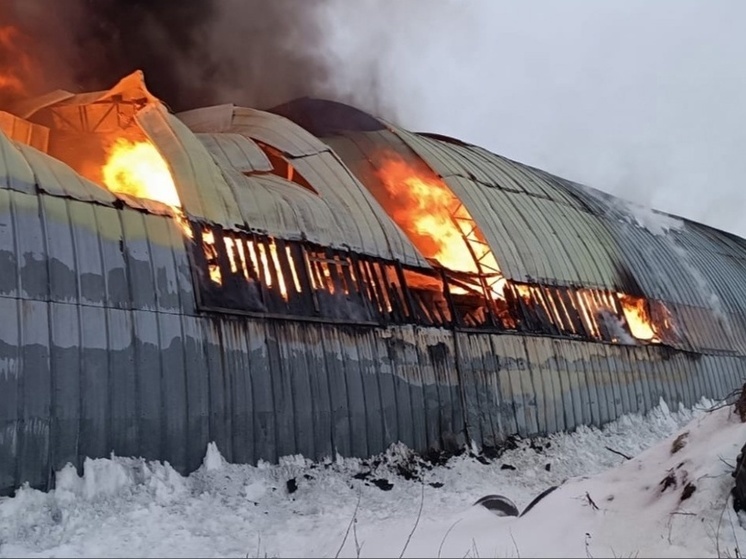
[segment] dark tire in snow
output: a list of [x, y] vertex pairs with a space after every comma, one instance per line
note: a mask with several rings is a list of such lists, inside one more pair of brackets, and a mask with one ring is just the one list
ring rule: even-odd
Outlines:
[[509, 499], [501, 495], [486, 495], [475, 502], [473, 506], [481, 505], [497, 516], [518, 516], [519, 512], [515, 504]]

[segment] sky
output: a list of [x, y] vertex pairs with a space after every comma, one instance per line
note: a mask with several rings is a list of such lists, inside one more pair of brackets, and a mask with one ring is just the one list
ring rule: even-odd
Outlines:
[[483, 146], [495, 152], [634, 201], [746, 236], [746, 183], [746, 65], [743, 58], [746, 48], [746, 2], [662, 2], [622, 1], [504, 2], [496, 0], [355, 0], [329, 0], [319, 14], [325, 38], [321, 51], [334, 70], [331, 74], [336, 91], [352, 93], [353, 98], [409, 129], [446, 134]]

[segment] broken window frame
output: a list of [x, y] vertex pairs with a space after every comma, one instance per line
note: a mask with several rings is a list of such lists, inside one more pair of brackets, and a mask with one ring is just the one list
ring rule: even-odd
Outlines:
[[[403, 324], [505, 333], [540, 335], [606, 343], [622, 343], [601, 319], [601, 315], [614, 317], [620, 328], [639, 344], [671, 342], [659, 331], [660, 340], [640, 340], [633, 337], [627, 324], [619, 294], [608, 290], [506, 281], [504, 301], [486, 293], [488, 282], [478, 275], [452, 271], [436, 265], [431, 269], [405, 265], [399, 262], [301, 241], [281, 239], [255, 232], [230, 230], [190, 220], [193, 237], [188, 251], [194, 277], [198, 310], [263, 317], [376, 326]], [[663, 302], [643, 300], [648, 313], [666, 311]], [[211, 233], [215, 242], [206, 249], [203, 238]], [[220, 279], [219, 283], [211, 279], [210, 266]]]

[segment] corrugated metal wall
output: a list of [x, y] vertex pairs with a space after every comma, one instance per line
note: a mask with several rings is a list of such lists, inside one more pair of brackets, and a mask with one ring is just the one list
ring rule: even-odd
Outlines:
[[743, 358], [678, 352], [659, 346], [620, 346], [555, 339], [403, 327], [385, 329], [201, 315], [195, 311], [191, 274], [180, 230], [169, 217], [55, 196], [17, 191], [11, 188], [0, 189], [0, 491], [5, 495], [24, 482], [47, 488], [53, 472], [69, 462], [79, 466], [85, 456], [130, 455], [166, 460], [183, 473], [199, 466], [208, 441], [215, 441], [229, 461], [252, 462], [298, 453], [315, 458], [339, 454], [361, 456], [377, 453], [398, 440], [417, 450], [455, 449], [473, 439], [479, 445], [493, 446], [508, 434], [534, 435], [587, 424], [599, 425], [624, 413], [649, 410], [661, 398], [690, 405], [702, 395], [722, 396], [742, 382]]

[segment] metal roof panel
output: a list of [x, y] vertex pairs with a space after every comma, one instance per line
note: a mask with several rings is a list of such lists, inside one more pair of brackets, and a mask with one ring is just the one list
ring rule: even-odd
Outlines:
[[260, 172], [269, 172], [274, 168], [266, 155], [257, 144], [242, 134], [227, 133], [211, 134], [201, 133], [196, 136], [213, 156], [220, 154], [227, 163], [241, 173]]
[[320, 153], [329, 150], [328, 146], [311, 134], [285, 117], [262, 111], [241, 107], [235, 107], [230, 131], [234, 132], [243, 133], [254, 139], [270, 145], [292, 157], [301, 157]]

